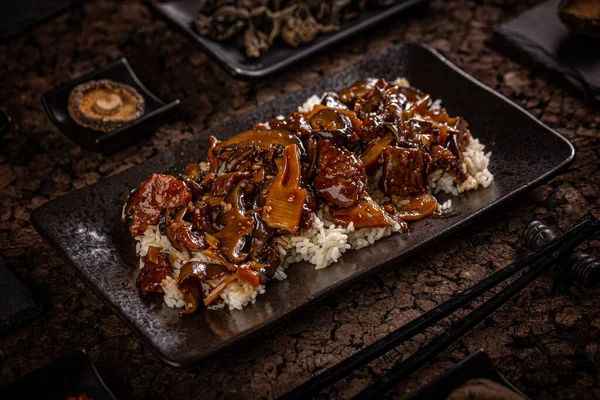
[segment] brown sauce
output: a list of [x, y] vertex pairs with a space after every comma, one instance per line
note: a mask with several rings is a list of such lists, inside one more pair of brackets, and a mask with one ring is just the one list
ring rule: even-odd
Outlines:
[[[277, 239], [282, 236], [298, 234], [311, 227], [314, 212], [321, 206], [335, 223], [346, 227], [352, 223], [355, 229], [384, 227], [390, 224], [417, 220], [437, 214], [438, 201], [427, 192], [427, 175], [438, 169], [446, 170], [460, 182], [462, 178], [462, 149], [470, 135], [464, 118], [450, 117], [444, 109], [432, 110], [430, 96], [412, 87], [398, 86], [381, 79], [370, 79], [358, 82], [338, 93], [330, 93], [310, 112], [294, 112], [223, 141], [212, 137], [207, 167], [190, 163], [179, 177], [153, 174], [128, 200], [124, 211], [132, 216], [130, 231], [133, 236], [141, 235], [148, 226], [157, 224], [177, 250], [190, 252], [203, 251], [215, 264], [185, 264], [177, 281], [186, 298], [186, 314], [193, 313], [202, 304], [213, 304], [227, 285], [237, 281], [244, 282], [255, 288], [272, 277], [281, 262]], [[143, 259], [144, 265], [139, 280], [144, 293], [160, 291], [160, 283], [172, 270], [162, 249], [155, 249]], [[376, 197], [367, 187], [367, 182], [380, 190]], [[219, 284], [207, 284], [212, 279]]]

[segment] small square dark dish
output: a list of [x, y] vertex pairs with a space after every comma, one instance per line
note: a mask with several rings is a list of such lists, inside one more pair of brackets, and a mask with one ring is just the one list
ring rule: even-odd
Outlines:
[[535, 68], [539, 68], [551, 79], [559, 83], [565, 83], [582, 94], [585, 99], [593, 102], [596, 106], [600, 105], [600, 39], [585, 36], [572, 32], [561, 20], [558, 15], [559, 0], [549, 0], [527, 11], [515, 18], [494, 29], [493, 44], [501, 50], [520, 61]]
[[501, 385], [511, 390], [525, 399], [529, 398], [516, 388], [503, 376], [496, 370], [489, 356], [484, 350], [481, 349], [474, 352], [451, 368], [451, 369], [439, 376], [409, 397], [409, 400], [442, 400], [447, 398], [452, 392], [471, 380], [476, 379], [485, 379]]
[[[428, 47], [414, 44], [398, 44], [315, 84], [286, 95], [209, 129], [185, 143], [160, 152], [157, 156], [123, 172], [45, 204], [31, 214], [32, 223], [41, 236], [72, 266], [79, 277], [165, 361], [175, 366], [190, 366], [209, 355], [222, 350], [268, 327], [344, 287], [420, 251], [434, 242], [460, 229], [524, 191], [555, 175], [571, 163], [575, 151], [568, 141], [541, 123], [521, 108], [467, 75]], [[206, 157], [209, 146], [209, 134], [224, 140], [257, 124], [293, 110], [313, 94], [340, 89], [366, 77], [381, 77], [391, 80], [403, 75], [415, 86], [440, 99], [451, 114], [464, 116], [471, 126], [471, 130], [493, 154], [489, 168], [495, 177], [490, 187], [452, 198], [452, 217], [417, 221], [412, 226], [410, 235], [392, 235], [367, 248], [355, 251], [326, 268], [316, 271], [305, 263], [292, 264], [286, 271], [288, 280], [272, 283], [266, 293], [242, 311], [221, 311], [204, 309], [190, 318], [179, 318], [178, 311], [165, 305], [161, 298], [149, 299], [140, 296], [135, 280], [139, 266], [134, 243], [121, 216], [124, 200], [129, 192], [153, 172], [176, 173], [189, 163]]]
[[0, 137], [1, 137], [7, 132], [10, 127], [12, 121], [8, 114], [7, 113], [0, 109]]
[[258, 59], [250, 59], [245, 56], [242, 39], [221, 42], [199, 35], [194, 26], [193, 22], [200, 9], [201, 2], [197, 0], [183, 0], [164, 2], [151, 2], [146, 0], [146, 4], [159, 16], [163, 18], [172, 26], [219, 63], [224, 69], [234, 76], [246, 79], [254, 79], [263, 78], [304, 59], [317, 52], [333, 45], [349, 37], [376, 25], [413, 6], [426, 2], [426, 0], [396, 0], [391, 6], [384, 8], [368, 8], [360, 13], [358, 17], [341, 23], [339, 31], [331, 34], [320, 35], [312, 42], [294, 49], [283, 42], [275, 42], [271, 48]]
[[[135, 74], [128, 62], [124, 57], [98, 70], [65, 84], [43, 95], [42, 99], [45, 110], [56, 127], [76, 143], [87, 150], [106, 153], [113, 152], [134, 142], [142, 137], [153, 133], [156, 129], [179, 105], [179, 99], [166, 104], [149, 91]], [[140, 118], [117, 129], [107, 133], [86, 128], [77, 124], [70, 116], [67, 108], [69, 95], [75, 86], [88, 81], [106, 79], [132, 86], [141, 94], [145, 101], [145, 112]]]
[[117, 400], [104, 382], [85, 351], [82, 350], [78, 352], [59, 359], [50, 364], [36, 370], [13, 383], [0, 387], [0, 399], [27, 399], [42, 398], [52, 400], [65, 400], [72, 396], [76, 398], [85, 394], [91, 400]]

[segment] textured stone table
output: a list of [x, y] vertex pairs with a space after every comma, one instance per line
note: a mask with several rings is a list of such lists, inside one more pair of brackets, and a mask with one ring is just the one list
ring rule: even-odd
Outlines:
[[[0, 339], [0, 383], [6, 383], [79, 348], [86, 348], [99, 367], [119, 377], [129, 397], [176, 398], [193, 393], [195, 398], [274, 398], [408, 321], [513, 260], [518, 235], [529, 221], [537, 218], [563, 230], [589, 212], [600, 217], [599, 113], [524, 67], [502, 56], [488, 46], [492, 28], [536, 3], [528, 0], [433, 1], [426, 12], [402, 18], [343, 44], [266, 81], [257, 83], [237, 82], [163, 22], [153, 18], [139, 1], [94, 1], [61, 16], [8, 45], [0, 45], [0, 106], [13, 117], [14, 126], [0, 143], [0, 252], [12, 270], [40, 296], [46, 308], [40, 319]], [[29, 220], [31, 210], [49, 200], [136, 165], [170, 145], [188, 140], [206, 128], [283, 94], [319, 80], [401, 39], [428, 43], [474, 77], [512, 99], [570, 140], [578, 150], [576, 161], [566, 173], [515, 200], [488, 219], [456, 235], [431, 251], [408, 260], [403, 268], [387, 271], [346, 289], [264, 335], [245, 343], [234, 352], [213, 358], [193, 371], [182, 371], [160, 364], [126, 327], [74, 275], [34, 231]], [[395, 389], [398, 397], [409, 394], [480, 346], [488, 350], [498, 368], [521, 389], [536, 398], [600, 398], [600, 289], [586, 290], [556, 271], [544, 275], [475, 330]], [[181, 98], [183, 107], [176, 120], [161, 127], [152, 138], [108, 157], [83, 151], [55, 129], [43, 110], [40, 95], [64, 81], [74, 78], [121, 56], [127, 56], [143, 81], [163, 99]], [[330, 398], [349, 398], [398, 360], [406, 357], [449, 324], [446, 320], [329, 390]], [[585, 247], [600, 257], [600, 241], [592, 241]]]

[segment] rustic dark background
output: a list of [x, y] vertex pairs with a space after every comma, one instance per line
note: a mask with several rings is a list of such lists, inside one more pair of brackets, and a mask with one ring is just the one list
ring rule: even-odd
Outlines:
[[[274, 398], [443, 301], [514, 259], [518, 235], [530, 220], [539, 219], [564, 230], [588, 212], [600, 217], [599, 113], [530, 70], [494, 51], [489, 43], [493, 27], [539, 2], [531, 0], [432, 1], [427, 11], [399, 18], [261, 83], [236, 82], [178, 34], [153, 17], [139, 1], [92, 1], [56, 18], [23, 37], [0, 46], [0, 106], [12, 116], [15, 124], [0, 142], [0, 252], [12, 270], [40, 296], [45, 308], [40, 319], [0, 339], [0, 384], [7, 383], [83, 346], [100, 368], [118, 377], [126, 394], [135, 398], [173, 398], [194, 393], [194, 398]], [[423, 254], [406, 261], [404, 268], [387, 271], [343, 291], [229, 353], [213, 358], [194, 371], [182, 371], [162, 365], [137, 339], [73, 274], [35, 232], [29, 221], [31, 211], [46, 201], [138, 164], [162, 149], [201, 134], [202, 130], [279, 96], [319, 80], [399, 40], [426, 42], [481, 82], [506, 95], [565, 136], [578, 148], [576, 161], [566, 173], [514, 201], [499, 212]], [[600, 398], [600, 289], [588, 290], [572, 283], [564, 273], [547, 273], [453, 347], [396, 389], [398, 398], [412, 392], [480, 346], [486, 349], [502, 372], [521, 389], [535, 398]], [[168, 100], [180, 98], [183, 106], [175, 121], [161, 127], [152, 138], [108, 157], [80, 150], [54, 127], [42, 109], [41, 94], [64, 82], [125, 55], [141, 78], [159, 96]], [[446, 320], [442, 327], [432, 328], [328, 391], [331, 397], [347, 398], [361, 389], [398, 360], [406, 357], [449, 324]], [[585, 247], [600, 257], [600, 241], [592, 241]]]

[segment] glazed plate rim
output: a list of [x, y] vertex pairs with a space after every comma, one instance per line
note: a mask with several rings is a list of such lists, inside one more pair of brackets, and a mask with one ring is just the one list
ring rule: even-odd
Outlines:
[[[568, 166], [574, 159], [575, 150], [570, 142], [538, 120], [522, 108], [505, 97], [479, 82], [452, 64], [436, 51], [425, 45], [419, 44], [401, 43], [391, 48], [385, 49], [333, 75], [293, 93], [289, 93], [248, 112], [209, 129], [212, 133], [223, 126], [226, 132], [228, 122], [233, 123], [240, 121], [256, 110], [272, 110], [268, 107], [279, 100], [291, 100], [317, 88], [322, 81], [333, 81], [349, 69], [353, 70], [369, 63], [369, 61], [388, 52], [421, 51], [430, 52], [434, 59], [441, 62], [438, 68], [450, 68], [449, 74], [457, 73], [468, 80], [462, 85], [474, 84], [478, 87], [472, 91], [483, 90], [494, 96], [491, 100], [506, 104], [539, 126], [540, 130], [553, 137], [565, 146], [556, 150], [562, 160], [534, 179], [497, 198], [448, 227], [405, 250], [399, 250], [387, 259], [376, 261], [368, 267], [343, 278], [339, 278], [324, 288], [314, 291], [291, 308], [260, 322], [192, 355], [180, 351], [173, 355], [167, 352], [166, 345], [150, 336], [145, 326], [138, 326], [142, 321], [114, 302], [109, 293], [104, 293], [101, 283], [87, 276], [88, 271], [81, 269], [69, 254], [68, 247], [60, 246], [61, 237], [55, 237], [51, 232], [52, 222], [43, 221], [45, 217], [57, 219], [52, 210], [72, 197], [76, 198], [92, 191], [91, 188], [105, 181], [118, 182], [120, 176], [134, 171], [162, 154], [166, 157], [176, 157], [175, 151], [181, 150], [188, 142], [163, 150], [153, 157], [123, 172], [106, 178], [97, 183], [55, 199], [37, 208], [31, 215], [32, 224], [42, 237], [74, 270], [78, 277], [84, 281], [102, 301], [108, 305], [125, 323], [132, 330], [165, 362], [173, 366], [188, 367], [196, 364], [201, 360], [254, 334], [294, 314], [308, 306], [357, 281], [383, 269], [422, 250], [434, 242], [455, 232], [514, 197], [541, 182], [549, 179]], [[193, 139], [189, 143], [207, 139], [204, 133]], [[178, 335], [184, 335], [183, 328], [178, 328]], [[249, 305], [243, 312], [252, 312]]]

